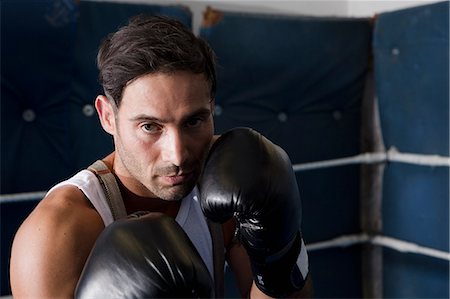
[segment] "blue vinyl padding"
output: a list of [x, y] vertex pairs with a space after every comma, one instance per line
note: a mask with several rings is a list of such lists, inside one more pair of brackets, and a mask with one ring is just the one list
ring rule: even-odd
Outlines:
[[383, 187], [383, 226], [385, 234], [399, 239], [444, 251], [449, 251], [449, 171], [448, 167], [428, 167], [397, 163], [391, 163], [386, 167], [384, 176]]
[[[369, 19], [351, 19], [307, 17], [289, 17], [244, 13], [221, 12], [220, 20], [215, 24], [201, 29], [200, 35], [210, 43], [217, 55], [218, 65], [218, 90], [215, 116], [216, 132], [220, 133], [237, 126], [246, 126], [254, 128], [285, 149], [294, 164], [357, 155], [360, 151], [360, 110], [366, 76], [369, 65], [371, 38], [371, 27]], [[359, 166], [345, 166], [297, 173], [304, 213], [302, 227], [306, 243], [312, 243], [345, 234], [359, 233]], [[360, 250], [318, 252], [310, 255], [310, 263], [316, 287], [315, 295], [319, 297], [360, 297]], [[338, 267], [339, 271], [329, 272], [330, 265], [323, 261], [333, 261], [333, 267]], [[337, 261], [348, 266], [336, 266]]]
[[[449, 1], [380, 14], [374, 30], [374, 50], [375, 76], [383, 138], [386, 148], [395, 147], [401, 152], [449, 157]], [[383, 226], [385, 235], [443, 251], [449, 252], [449, 167], [420, 166], [393, 162], [387, 165], [384, 172], [383, 187]], [[384, 250], [384, 297], [389, 298], [449, 298], [449, 262], [428, 257], [397, 253], [390, 250]]]
[[384, 298], [403, 298], [407, 299], [414, 298], [449, 298], [449, 263], [435, 258], [423, 255], [403, 253], [385, 247], [383, 256]]
[[67, 103], [70, 93], [71, 77], [70, 73], [73, 66], [73, 51], [78, 7], [74, 4], [66, 6], [61, 6], [61, 10], [67, 11], [67, 18], [54, 18], [57, 9], [52, 1], [34, 1], [30, 2], [12, 1], [2, 1], [1, 12], [1, 135], [1, 162], [0, 188], [2, 193], [8, 193], [43, 190], [59, 179], [68, 175], [72, 171], [70, 158], [67, 154], [70, 150], [68, 137], [70, 134], [67, 119], [69, 113]]
[[[218, 93], [216, 99], [217, 110], [215, 115], [216, 131], [220, 133], [230, 128], [238, 126], [248, 126], [258, 130], [287, 151], [293, 163], [316, 161], [354, 155], [359, 153], [360, 145], [359, 131], [361, 102], [366, 72], [368, 67], [371, 33], [370, 25], [367, 19], [292, 18], [246, 14], [225, 13], [218, 25], [201, 29], [201, 34], [213, 47], [218, 57]], [[339, 178], [338, 172], [347, 170], [326, 169], [316, 171], [322, 173], [316, 177], [321, 179], [329, 173], [333, 180], [325, 180], [337, 188], [347, 180], [336, 182]], [[350, 166], [346, 174], [353, 187], [358, 186], [358, 170]], [[304, 203], [331, 200], [328, 191], [325, 196], [303, 199]], [[300, 180], [300, 188], [303, 192], [311, 186], [311, 193], [318, 190], [312, 186], [313, 181], [305, 184]], [[327, 236], [315, 234], [310, 241], [320, 240], [335, 233], [340, 235], [343, 231], [329, 232]], [[355, 227], [347, 227], [347, 232], [354, 231]], [[320, 183], [320, 179], [313, 183]]]
[[[83, 109], [88, 105], [93, 105], [96, 96], [101, 90], [98, 83], [98, 72], [96, 68], [96, 53], [101, 39], [121, 26], [132, 16], [143, 13], [173, 16], [191, 28], [192, 18], [190, 10], [180, 6], [170, 6], [63, 0], [18, 1], [14, 0], [5, 0], [1, 4], [1, 157], [0, 190], [2, 194], [43, 191], [112, 151], [112, 139], [102, 129], [95, 113], [90, 116]], [[9, 277], [9, 258], [12, 239], [19, 226], [35, 205], [36, 201], [24, 203], [1, 203], [1, 275], [0, 295], [10, 294]]]
[[373, 46], [374, 52], [376, 84], [383, 136], [386, 147], [395, 146], [399, 151], [424, 154], [449, 156], [449, 15], [449, 1], [429, 5], [380, 14], [375, 26]]

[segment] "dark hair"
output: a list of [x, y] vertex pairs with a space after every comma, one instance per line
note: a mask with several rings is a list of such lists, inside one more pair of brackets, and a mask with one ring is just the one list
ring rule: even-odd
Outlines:
[[100, 46], [97, 61], [99, 72], [99, 80], [104, 89], [105, 95], [119, 107], [126, 84], [131, 81], [141, 76], [155, 72], [170, 73], [177, 71], [190, 71], [198, 74], [203, 73], [210, 85], [211, 99], [214, 98], [216, 87], [215, 60], [214, 53], [207, 43], [195, 35], [179, 21], [167, 17], [157, 16], [140, 15], [131, 19], [128, 24], [106, 38]]

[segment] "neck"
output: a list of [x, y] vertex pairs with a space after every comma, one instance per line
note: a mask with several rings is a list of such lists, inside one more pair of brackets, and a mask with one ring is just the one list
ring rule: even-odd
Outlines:
[[179, 201], [169, 201], [154, 197], [147, 197], [138, 195], [132, 192], [124, 186], [118, 178], [119, 187], [121, 191], [122, 196], [124, 200], [124, 204], [128, 215], [139, 211], [158, 212], [163, 213], [172, 217], [175, 218], [178, 212], [179, 208], [181, 204], [181, 200]]
[[127, 213], [127, 214], [131, 214], [139, 211], [158, 212], [163, 213], [172, 217], [175, 218], [177, 214], [181, 204], [181, 200], [177, 201], [170, 201], [164, 200], [160, 198], [155, 197], [151, 197], [139, 195], [134, 192], [124, 184], [124, 179], [126, 182], [126, 178], [122, 178], [115, 173], [113, 168], [114, 162], [114, 153], [112, 153], [103, 160], [114, 175], [118, 183]]

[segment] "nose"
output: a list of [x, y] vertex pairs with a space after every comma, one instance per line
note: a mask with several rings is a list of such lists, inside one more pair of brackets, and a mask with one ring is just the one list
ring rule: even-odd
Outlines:
[[161, 154], [164, 162], [168, 162], [179, 167], [183, 165], [183, 164], [187, 158], [188, 154], [188, 149], [185, 137], [181, 131], [177, 130], [167, 130], [164, 134], [162, 142]]

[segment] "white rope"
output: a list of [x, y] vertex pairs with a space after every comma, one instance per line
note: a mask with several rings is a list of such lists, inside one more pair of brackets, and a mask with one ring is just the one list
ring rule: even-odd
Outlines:
[[26, 201], [39, 200], [43, 198], [46, 194], [48, 192], [44, 191], [41, 191], [37, 192], [27, 192], [23, 193], [7, 194], [0, 195], [0, 203], [6, 203], [21, 202]]
[[337, 247], [346, 247], [358, 244], [367, 242], [369, 239], [368, 235], [364, 234], [359, 234], [361, 235], [346, 235], [334, 238], [329, 240], [323, 241], [318, 242], [310, 244], [306, 244], [307, 250], [310, 251], [322, 250], [325, 249]]
[[366, 234], [361, 234], [357, 235], [346, 235], [325, 241], [309, 244], [306, 245], [308, 251], [314, 251], [337, 247], [348, 247], [357, 244], [368, 243], [393, 249], [400, 252], [419, 254], [449, 261], [450, 261], [450, 253], [426, 247], [413, 243], [404, 241], [389, 237], [377, 235], [373, 236]]
[[[347, 235], [328, 240], [306, 245], [308, 251], [313, 251], [336, 247], [346, 247], [363, 243], [369, 243], [390, 248], [402, 252], [409, 252], [433, 257], [450, 261], [450, 253], [434, 249], [421, 246], [417, 244], [399, 240], [397, 239], [378, 235], [374, 236], [370, 236], [367, 234], [360, 234], [358, 235]], [[28, 193], [8, 194], [0, 196], [0, 203], [19, 202], [30, 200], [37, 200], [41, 199], [45, 196], [46, 192], [32, 192]]]
[[402, 153], [398, 152], [396, 148], [392, 146], [387, 153], [387, 161], [414, 164], [418, 165], [433, 166], [439, 166], [450, 167], [450, 157], [446, 157], [437, 155], [424, 155], [408, 153]]
[[413, 243], [404, 241], [389, 237], [383, 236], [376, 236], [369, 241], [373, 244], [391, 248], [401, 252], [419, 254], [445, 260], [450, 261], [450, 253], [448, 252], [438, 250], [431, 248], [426, 247]]
[[302, 163], [293, 165], [294, 171], [301, 171], [315, 169], [358, 164], [372, 164], [388, 162], [395, 162], [438, 167], [439, 166], [450, 167], [450, 157], [446, 157], [437, 155], [427, 155], [407, 153], [400, 153], [394, 146], [386, 152], [379, 152], [365, 153], [354, 156], [342, 158], [313, 162]]
[[371, 164], [385, 162], [387, 157], [386, 153], [364, 153], [355, 156], [328, 160], [314, 162], [310, 162], [298, 164], [293, 165], [294, 171], [301, 171], [313, 169], [325, 168], [355, 164]]
[[[325, 168], [357, 164], [372, 164], [388, 162], [387, 161], [429, 166], [439, 166], [450, 167], [450, 157], [445, 157], [437, 155], [426, 155], [398, 152], [395, 147], [391, 147], [387, 152], [378, 152], [364, 153], [354, 156], [349, 157], [297, 164], [293, 165], [293, 171], [303, 171], [307, 170]], [[46, 191], [40, 191], [38, 192], [32, 192], [0, 195], [0, 203], [6, 203], [23, 201], [41, 199], [45, 196]]]

